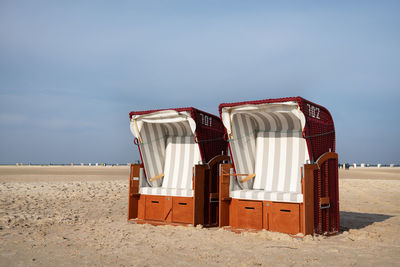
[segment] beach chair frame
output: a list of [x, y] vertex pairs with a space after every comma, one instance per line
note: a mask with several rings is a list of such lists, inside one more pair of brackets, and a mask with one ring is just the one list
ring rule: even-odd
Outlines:
[[[335, 133], [332, 117], [326, 108], [299, 97], [291, 98], [269, 99], [265, 100], [223, 104], [219, 107], [221, 118], [223, 118], [222, 111], [234, 107], [275, 103], [296, 103], [300, 111], [305, 115], [305, 125], [302, 134], [307, 146], [309, 159], [306, 163], [299, 166], [301, 174], [301, 187], [302, 201], [273, 201], [254, 199], [241, 199], [237, 197], [232, 197], [232, 183], [236, 183], [237, 179], [235, 164], [236, 158], [232, 156], [232, 164], [220, 164], [220, 193], [219, 226], [236, 231], [247, 230], [259, 230], [263, 229], [295, 235], [299, 233], [308, 234], [322, 234], [329, 235], [337, 233], [340, 229], [339, 212], [338, 169], [338, 156], [335, 152]], [[232, 151], [231, 143], [229, 147], [231, 155], [235, 155]], [[227, 128], [225, 136], [230, 136]]]
[[[155, 225], [162, 225], [166, 224], [177, 225], [195, 225], [200, 224], [206, 226], [218, 226], [219, 221], [218, 214], [219, 203], [218, 198], [219, 184], [218, 167], [221, 162], [228, 162], [229, 158], [226, 154], [227, 152], [227, 144], [223, 137], [225, 132], [221, 121], [218, 117], [194, 108], [180, 108], [176, 109], [156, 110], [133, 112], [129, 113], [131, 121], [137, 115], [150, 114], [154, 114], [165, 111], [173, 111], [175, 112], [189, 114], [196, 124], [196, 128], [193, 137], [200, 153], [200, 159], [198, 163], [187, 167], [193, 169], [192, 184], [193, 196], [163, 195], [155, 195], [147, 193], [140, 193], [140, 186], [145, 182], [146, 176], [144, 160], [148, 160], [143, 154], [138, 138], [134, 140], [138, 147], [142, 162], [130, 165], [129, 192], [128, 221], [136, 223], [149, 223]], [[159, 179], [163, 174], [153, 177], [152, 179]]]

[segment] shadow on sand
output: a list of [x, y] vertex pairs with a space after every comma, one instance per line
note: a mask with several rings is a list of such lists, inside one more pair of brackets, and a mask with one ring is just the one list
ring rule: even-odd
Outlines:
[[349, 212], [345, 211], [341, 211], [340, 214], [340, 221], [341, 231], [346, 231], [350, 229], [361, 229], [370, 225], [376, 222], [382, 222], [394, 216], [390, 215], [380, 214], [369, 213]]

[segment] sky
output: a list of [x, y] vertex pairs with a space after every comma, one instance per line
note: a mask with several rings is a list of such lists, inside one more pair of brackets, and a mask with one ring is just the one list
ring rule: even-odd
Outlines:
[[217, 115], [219, 103], [296, 96], [301, 96], [325, 107], [331, 112], [335, 123], [339, 162], [391, 163], [400, 164], [400, 120], [399, 116], [400, 84], [400, 1], [133, 1], [0, 1], [0, 164], [31, 163], [127, 163], [140, 159], [129, 128], [129, 111], [192, 106]]

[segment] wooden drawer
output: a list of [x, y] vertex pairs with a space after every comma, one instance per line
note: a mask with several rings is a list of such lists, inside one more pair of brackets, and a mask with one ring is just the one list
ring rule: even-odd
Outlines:
[[165, 219], [165, 213], [164, 215], [166, 197], [164, 196], [160, 196], [146, 195], [145, 202], [145, 219], [149, 220], [153, 220], [162, 221]]
[[193, 198], [191, 197], [173, 197], [172, 204], [173, 205], [172, 212], [172, 221], [174, 222], [181, 223], [185, 223], [192, 224], [193, 222]]
[[295, 203], [280, 203], [275, 202], [271, 203], [269, 223], [269, 230], [279, 232], [291, 234], [296, 234], [300, 232], [300, 223], [299, 208], [299, 204]]
[[232, 201], [232, 203], [235, 207], [236, 211], [237, 211], [235, 215], [236, 218], [232, 218], [232, 226], [234, 227], [246, 229], [262, 229], [263, 224], [262, 211], [262, 201], [256, 201], [238, 200], [236, 201]]

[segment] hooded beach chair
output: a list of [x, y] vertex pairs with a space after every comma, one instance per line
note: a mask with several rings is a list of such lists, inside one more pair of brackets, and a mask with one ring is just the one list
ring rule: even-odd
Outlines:
[[257, 101], [223, 104], [219, 106], [220, 114], [226, 129], [226, 138], [229, 142], [232, 164], [221, 164], [220, 183], [220, 227], [230, 227], [234, 229], [264, 229], [292, 234], [302, 233], [307, 234], [331, 234], [339, 232], [338, 178], [337, 154], [335, 153], [335, 136], [333, 120], [327, 109], [299, 97], [290, 98], [272, 99]]
[[138, 146], [142, 163], [131, 165], [129, 204], [128, 220], [140, 223], [165, 224], [187, 224], [218, 225], [218, 179], [217, 164], [223, 160], [226, 160], [227, 156], [219, 156], [227, 153], [227, 144], [223, 137], [225, 131], [222, 122], [218, 117], [193, 108], [181, 108], [177, 109], [142, 111], [130, 112], [131, 130], [135, 138], [135, 142]]

